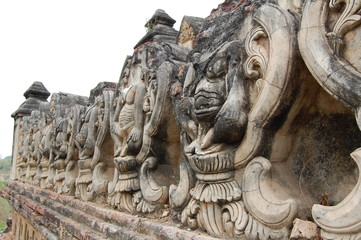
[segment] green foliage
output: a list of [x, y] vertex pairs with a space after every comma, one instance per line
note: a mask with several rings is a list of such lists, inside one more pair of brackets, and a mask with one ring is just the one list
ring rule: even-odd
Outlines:
[[2, 159], [0, 159], [0, 173], [10, 173], [11, 165], [11, 161], [12, 157], [10, 156], [8, 156]]
[[0, 232], [4, 231], [6, 229], [7, 225], [6, 226], [6, 221], [0, 221]]
[[154, 26], [154, 25], [151, 21], [147, 19], [146, 22], [146, 26], [145, 24], [146, 30], [147, 32], [151, 30]]
[[[6, 227], [6, 219], [11, 217], [12, 215], [12, 209], [8, 202], [4, 198], [0, 197], [0, 232], [2, 232]], [[5, 183], [6, 182], [1, 181], [0, 182], [0, 192]]]
[[[6, 219], [11, 217], [12, 215], [12, 208], [9, 204], [4, 198], [0, 197], [0, 232], [1, 232], [7, 227], [6, 223]], [[0, 160], [0, 192], [5, 184], [7, 183], [1, 180], [5, 179], [3, 180], [8, 180], [9, 175], [10, 177], [11, 163], [12, 157], [10, 156], [6, 156], [8, 157], [2, 158]]]

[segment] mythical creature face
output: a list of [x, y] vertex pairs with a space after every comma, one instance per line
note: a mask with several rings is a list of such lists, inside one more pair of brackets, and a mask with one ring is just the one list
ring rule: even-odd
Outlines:
[[230, 90], [238, 80], [237, 76], [238, 68], [242, 61], [242, 44], [238, 41], [233, 41], [221, 46], [209, 55], [199, 56], [201, 57], [196, 56], [195, 61], [199, 63], [197, 73], [201, 74], [200, 81], [197, 85], [195, 90], [194, 101], [195, 115], [198, 121], [206, 121], [210, 122], [215, 120], [220, 111], [227, 100]]
[[201, 80], [197, 86], [195, 92], [195, 114], [198, 120], [204, 120], [206, 121], [213, 120], [220, 110], [226, 99], [226, 85], [225, 76], [228, 70], [227, 62], [225, 58], [215, 56], [209, 63], [206, 70], [205, 76]]

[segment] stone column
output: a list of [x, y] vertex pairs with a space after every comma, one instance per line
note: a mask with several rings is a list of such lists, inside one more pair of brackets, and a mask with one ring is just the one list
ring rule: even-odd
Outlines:
[[20, 128], [20, 124], [24, 116], [30, 116], [32, 110], [41, 109], [42, 102], [47, 102], [47, 99], [50, 95], [49, 91], [47, 90], [41, 82], [36, 81], [30, 86], [24, 94], [24, 96], [26, 99], [12, 115], [10, 116], [14, 118], [13, 144], [12, 145], [12, 159], [11, 180], [17, 180], [18, 178], [16, 169], [19, 150], [19, 146]]

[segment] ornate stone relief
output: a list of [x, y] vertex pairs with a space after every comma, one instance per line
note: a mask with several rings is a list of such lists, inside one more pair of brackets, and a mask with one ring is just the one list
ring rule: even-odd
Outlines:
[[171, 99], [169, 95], [170, 82], [177, 71], [181, 61], [186, 58], [187, 50], [174, 44], [150, 43], [140, 47], [132, 57], [127, 58], [122, 72], [115, 101], [116, 105], [113, 112], [111, 131], [115, 144], [115, 150], [114, 159], [117, 170], [113, 182], [109, 184], [109, 190], [108, 203], [112, 206], [132, 212], [137, 211], [143, 213], [153, 212], [157, 208], [168, 201], [168, 188], [158, 184], [152, 175], [159, 162], [158, 155], [167, 158], [166, 154], [160, 152], [164, 151], [158, 139], [165, 139], [165, 141], [170, 138], [168, 130], [176, 125], [172, 120], [171, 105]]
[[30, 125], [30, 131], [29, 148], [29, 152], [27, 162], [26, 182], [33, 184], [37, 182], [35, 177], [37, 168], [37, 163], [40, 158], [40, 151], [39, 147], [41, 139], [40, 122], [40, 112], [38, 111], [32, 111], [29, 121]]
[[361, 22], [361, 5], [359, 1], [355, 0], [331, 0], [329, 3], [329, 8], [334, 11], [338, 11], [342, 8], [342, 14], [338, 19], [332, 31], [327, 33], [327, 37], [330, 38], [333, 50], [339, 55], [340, 53], [340, 46], [344, 45], [343, 39], [346, 33], [358, 26]]
[[[270, 162], [264, 158], [256, 158], [262, 139], [262, 131], [279, 110], [282, 99], [286, 97], [290, 80], [295, 44], [293, 19], [288, 13], [273, 5], [264, 5], [253, 15], [255, 25], [247, 37], [244, 46], [241, 41], [237, 40], [223, 44], [214, 51], [200, 56], [199, 62], [195, 62], [196, 67], [193, 80], [184, 80], [195, 87], [187, 87], [194, 90], [186, 92], [176, 105], [178, 121], [187, 135], [183, 140], [183, 146], [186, 157], [197, 178], [196, 185], [192, 189], [191, 180], [181, 182], [178, 187], [186, 187], [181, 191], [172, 186], [172, 193], [188, 192], [186, 188], [190, 188], [191, 199], [183, 211], [181, 221], [193, 228], [200, 228], [215, 236], [239, 237], [245, 234], [249, 239], [287, 238], [288, 234], [287, 226], [291, 224], [296, 212], [296, 202], [291, 199], [285, 201], [279, 200], [264, 186], [266, 182], [271, 182], [269, 176]], [[241, 183], [234, 179], [236, 168], [246, 167]], [[278, 41], [283, 38], [285, 50], [278, 52], [277, 62], [272, 57], [277, 50]], [[177, 208], [185, 204], [174, 200], [175, 196], [171, 196], [171, 201]], [[187, 165], [182, 165], [181, 171], [188, 171]], [[187, 201], [188, 197], [182, 196], [183, 201]], [[249, 92], [255, 95], [251, 100]], [[272, 18], [276, 22], [269, 22]], [[246, 88], [248, 84], [254, 86]], [[248, 57], [244, 52], [245, 47]], [[286, 36], [290, 37], [285, 41]]]
[[84, 106], [76, 104], [74, 106], [70, 106], [67, 110], [66, 116], [67, 122], [67, 134], [68, 150], [67, 155], [65, 161], [66, 168], [65, 169], [65, 176], [64, 183], [62, 187], [62, 192], [69, 195], [75, 195], [75, 180], [77, 176], [78, 171], [77, 166], [76, 167], [79, 154], [75, 142], [75, 138], [78, 133], [80, 129], [81, 121], [80, 117], [84, 110]]
[[[361, 73], [347, 57], [344, 49], [359, 30], [361, 0], [319, 1], [310, 0], [274, 1], [253, 0], [245, 1], [227, 0], [206, 19], [187, 17], [183, 19], [179, 33], [173, 28], [174, 20], [162, 10], [157, 10], [146, 25], [149, 29], [145, 36], [136, 44], [133, 55], [126, 58], [118, 83], [101, 83], [91, 91], [89, 98], [65, 93], [53, 94], [50, 103], [44, 102], [48, 94], [38, 82], [27, 96], [39, 93], [41, 102], [29, 111], [17, 111], [16, 175], [18, 180], [86, 201], [101, 203], [125, 212], [184, 224], [187, 228], [205, 231], [210, 235], [224, 239], [289, 239], [292, 223], [296, 217], [300, 218], [292, 232], [299, 232], [298, 227], [311, 218], [311, 206], [318, 202], [318, 195], [306, 192], [307, 187], [301, 187], [303, 175], [311, 176], [313, 171], [305, 171], [313, 153], [320, 155], [339, 145], [349, 150], [356, 143], [354, 131], [347, 141], [337, 141], [344, 135], [329, 133], [335, 131], [333, 125], [326, 125], [336, 119], [350, 119], [350, 112], [327, 95], [326, 91], [353, 111], [361, 130]], [[361, 239], [361, 175], [356, 185], [349, 195], [335, 206], [313, 205], [312, 215], [325, 239]], [[351, 155], [360, 169], [361, 161], [361, 149], [356, 149]], [[319, 146], [326, 144], [329, 139], [337, 144], [318, 150]], [[347, 179], [347, 186], [353, 186], [352, 176]], [[351, 164], [350, 174], [356, 174]]]
[[[179, 68], [184, 62], [189, 51], [185, 48], [168, 43], [153, 46], [149, 45], [143, 48], [147, 55], [151, 55], [154, 50], [158, 52], [152, 59], [147, 59], [146, 65], [148, 72], [146, 75], [148, 86], [143, 108], [146, 114], [144, 129], [143, 144], [140, 152], [137, 157], [137, 161], [142, 163], [140, 170], [140, 185], [143, 200], [138, 205], [137, 210], [143, 212], [151, 212], [155, 207], [168, 202], [168, 187], [163, 185], [168, 184], [164, 182], [161, 186], [154, 178], [154, 170], [161, 160], [160, 157], [161, 151], [167, 151], [166, 148], [161, 149], [159, 145], [159, 139], [163, 139], [171, 148], [173, 135], [179, 133], [171, 129], [176, 128], [171, 106], [170, 90], [171, 82], [177, 74]], [[164, 158], [167, 163], [172, 165], [171, 159], [167, 159], [170, 155], [165, 154]], [[164, 55], [163, 61], [157, 61], [158, 57]], [[177, 158], [177, 155], [173, 153], [172, 157]]]
[[76, 109], [76, 114], [81, 116], [83, 122], [79, 131], [75, 137], [75, 144], [79, 150], [79, 161], [78, 159], [79, 174], [76, 180], [76, 197], [86, 201], [93, 200], [95, 196], [98, 196], [106, 193], [108, 181], [101, 176], [102, 168], [106, 166], [105, 162], [102, 162], [100, 156], [105, 137], [108, 133], [109, 129], [109, 111], [111, 102], [112, 92], [110, 91], [105, 91], [95, 98], [95, 102], [80, 113], [81, 109]]
[[136, 155], [139, 151], [142, 143], [143, 127], [144, 122], [143, 103], [146, 90], [144, 79], [140, 79], [140, 73], [134, 64], [137, 64], [136, 56], [127, 58], [121, 75], [121, 79], [117, 87], [117, 93], [111, 119], [111, 131], [115, 144], [114, 156], [115, 172], [113, 181], [108, 185], [108, 204], [114, 207], [132, 212], [136, 209], [133, 199], [133, 195], [139, 190], [139, 181], [138, 177]]
[[79, 104], [81, 105], [85, 105], [87, 100], [86, 98], [70, 94], [62, 93], [55, 94], [54, 92], [50, 104], [50, 110], [53, 117], [52, 128], [52, 133], [48, 133], [52, 136], [47, 136], [52, 138], [51, 142], [52, 144], [50, 154], [48, 175], [46, 188], [54, 188], [59, 194], [64, 193], [74, 195], [75, 187], [74, 188], [75, 180], [75, 175], [76, 175], [74, 167], [77, 153], [74, 143], [74, 134], [76, 134], [77, 127], [75, 126], [80, 123], [74, 124], [74, 118], [71, 106]]
[[47, 184], [48, 171], [50, 155], [51, 151], [51, 141], [53, 133], [52, 128], [53, 121], [52, 116], [49, 108], [49, 111], [43, 113], [42, 116], [42, 122], [43, 126], [41, 132], [42, 137], [41, 140], [40, 146], [39, 146], [41, 154], [40, 161], [38, 166], [40, 169], [39, 174], [40, 172], [40, 187], [42, 188], [46, 188]]
[[30, 125], [29, 118], [28, 116], [24, 116], [20, 124], [20, 135], [19, 139], [20, 139], [19, 149], [18, 162], [17, 160], [18, 176], [19, 180], [24, 181], [25, 181], [26, 173], [26, 164], [28, 157], [29, 150], [30, 130]]
[[[355, 30], [360, 23], [360, 12], [361, 2], [358, 0], [332, 1], [306, 1], [304, 9], [299, 37], [299, 43], [302, 56], [311, 72], [314, 77], [325, 90], [338, 100], [355, 112], [357, 123], [361, 122], [359, 112], [361, 100], [361, 73], [344, 59], [341, 52], [341, 47], [344, 43], [343, 38], [347, 32]], [[315, 221], [322, 229], [322, 235], [324, 239], [359, 239], [361, 236], [361, 216], [360, 212], [361, 192], [361, 182], [360, 175], [357, 184], [347, 197], [335, 206], [328, 206], [314, 205], [312, 209], [312, 214]], [[330, 10], [341, 12], [333, 28], [330, 32], [325, 28], [325, 24], [331, 13]], [[356, 162], [360, 171], [360, 150], [356, 149], [351, 155]]]

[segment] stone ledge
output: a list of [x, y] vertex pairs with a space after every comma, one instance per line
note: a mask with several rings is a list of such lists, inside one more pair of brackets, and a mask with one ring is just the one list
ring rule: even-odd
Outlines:
[[197, 232], [184, 230], [172, 225], [153, 219], [152, 220], [140, 217], [134, 216], [101, 206], [94, 203], [80, 201], [72, 197], [59, 195], [53, 192], [35, 187], [31, 185], [14, 181], [9, 183], [3, 189], [1, 193], [17, 211], [21, 213], [29, 219], [35, 228], [49, 239], [58, 239], [56, 237], [70, 235], [78, 239], [180, 239], [192, 239], [197, 240], [216, 239]]

